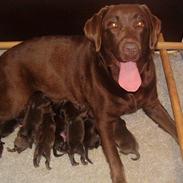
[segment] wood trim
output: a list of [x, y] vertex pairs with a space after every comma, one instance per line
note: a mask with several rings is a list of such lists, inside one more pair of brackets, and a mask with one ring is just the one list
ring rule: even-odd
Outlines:
[[[171, 66], [169, 57], [166, 49], [162, 48], [164, 49], [160, 49], [160, 52], [162, 63], [165, 76], [168, 88], [170, 99], [172, 107], [173, 115], [174, 113], [174, 119], [175, 119], [178, 136], [178, 138], [182, 155], [182, 159], [183, 157], [183, 117], [181, 108], [180, 101], [177, 90], [176, 83], [174, 78], [173, 73]], [[162, 33], [159, 38], [159, 41], [164, 42], [164, 39]]]

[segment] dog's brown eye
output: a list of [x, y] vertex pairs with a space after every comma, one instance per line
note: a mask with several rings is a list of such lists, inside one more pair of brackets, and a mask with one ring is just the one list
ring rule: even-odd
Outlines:
[[118, 24], [115, 22], [109, 22], [108, 25], [109, 28], [118, 28]]
[[118, 26], [118, 24], [113, 22], [112, 25], [113, 28], [117, 28]]
[[139, 21], [136, 23], [136, 27], [139, 28], [143, 28], [144, 26], [144, 22], [143, 21]]

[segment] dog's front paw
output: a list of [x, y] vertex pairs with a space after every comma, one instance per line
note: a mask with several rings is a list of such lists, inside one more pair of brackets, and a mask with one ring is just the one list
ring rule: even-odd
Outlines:
[[120, 176], [121, 177], [115, 177], [112, 179], [112, 183], [127, 183], [127, 182], [124, 177]]

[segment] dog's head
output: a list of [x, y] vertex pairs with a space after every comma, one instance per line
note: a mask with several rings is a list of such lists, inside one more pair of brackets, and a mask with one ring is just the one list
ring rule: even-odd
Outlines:
[[[159, 19], [151, 13], [146, 5], [115, 5], [107, 6], [103, 8], [96, 14], [87, 21], [84, 28], [85, 35], [88, 39], [94, 43], [97, 52], [101, 52], [107, 61], [108, 66], [112, 65], [116, 65], [115, 72], [118, 72], [118, 81], [121, 87], [129, 91], [136, 91], [139, 87], [141, 83], [140, 72], [141, 67], [142, 69], [142, 58], [153, 50], [154, 50], [157, 42], [159, 33], [160, 33], [161, 23]], [[128, 82], [130, 81], [121, 81], [120, 74], [125, 72], [129, 74], [125, 77], [137, 77], [138, 79], [137, 86], [128, 86], [123, 82]], [[132, 76], [128, 75], [133, 71], [134, 68], [134, 72]], [[124, 80], [124, 76], [121, 78]]]
[[29, 100], [28, 105], [29, 107], [30, 105], [31, 109], [43, 109], [47, 107], [52, 104], [52, 102], [50, 98], [46, 96], [43, 92], [39, 91], [35, 91], [37, 92], [34, 92], [32, 96], [31, 96]]

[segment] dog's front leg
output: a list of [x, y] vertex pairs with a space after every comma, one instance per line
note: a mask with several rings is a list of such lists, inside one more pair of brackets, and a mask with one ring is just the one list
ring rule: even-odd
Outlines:
[[107, 162], [109, 163], [110, 171], [111, 173], [112, 183], [127, 183], [125, 178], [124, 169], [123, 165], [121, 161], [116, 147], [115, 144], [113, 132], [113, 127], [112, 122], [110, 122], [107, 120], [101, 120], [101, 119], [97, 122], [99, 122], [97, 126], [101, 138], [101, 142], [104, 154], [105, 154]]
[[170, 116], [166, 110], [162, 105], [159, 100], [156, 100], [156, 102], [152, 102], [149, 106], [149, 103], [147, 106], [143, 107], [144, 112], [154, 121], [163, 129], [168, 133], [178, 142], [177, 135], [177, 133], [175, 123]]

